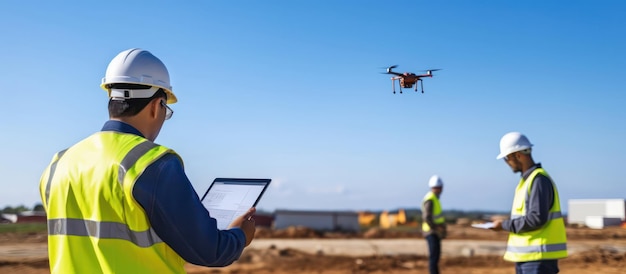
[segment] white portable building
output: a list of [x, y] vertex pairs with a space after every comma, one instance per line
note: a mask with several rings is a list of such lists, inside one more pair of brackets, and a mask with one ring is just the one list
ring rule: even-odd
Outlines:
[[568, 202], [568, 207], [567, 218], [569, 224], [582, 224], [587, 225], [587, 221], [594, 223], [593, 227], [604, 226], [605, 224], [598, 224], [599, 220], [611, 220], [610, 224], [608, 222], [607, 225], [614, 225], [616, 218], [622, 221], [626, 220], [626, 199], [570, 199]]
[[602, 229], [608, 226], [617, 226], [621, 225], [622, 221], [620, 218], [613, 218], [598, 216], [587, 216], [585, 221], [585, 225], [590, 228], [597, 229]]
[[274, 229], [283, 229], [292, 226], [303, 226], [311, 229], [323, 231], [351, 231], [358, 232], [360, 228], [357, 212], [347, 211], [310, 211], [288, 210], [276, 210], [274, 216]]

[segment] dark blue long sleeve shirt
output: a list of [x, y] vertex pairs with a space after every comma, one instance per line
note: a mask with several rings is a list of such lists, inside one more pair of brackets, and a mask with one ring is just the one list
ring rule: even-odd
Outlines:
[[[514, 233], [519, 233], [541, 229], [548, 220], [549, 216], [549, 211], [554, 202], [554, 191], [553, 184], [550, 178], [538, 173], [535, 177], [532, 184], [529, 197], [525, 202], [526, 215], [518, 218], [502, 221], [502, 229]], [[522, 174], [522, 177], [525, 181], [531, 173], [537, 168], [541, 168], [541, 164], [538, 163]]]
[[[230, 264], [239, 258], [245, 246], [245, 235], [241, 229], [237, 228], [226, 230], [218, 230], [216, 221], [203, 206], [185, 173], [180, 158], [173, 154], [167, 154], [148, 166], [143, 173], [137, 180], [132, 191], [134, 198], [144, 209], [152, 227], [158, 236], [186, 261], [197, 265], [208, 266], [224, 266]], [[119, 121], [109, 120], [103, 126], [102, 131], [113, 131], [143, 136], [138, 130], [128, 124]]]

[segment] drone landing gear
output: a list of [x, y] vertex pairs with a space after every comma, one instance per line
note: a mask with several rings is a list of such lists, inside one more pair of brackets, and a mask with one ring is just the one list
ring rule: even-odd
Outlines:
[[[392, 82], [392, 86], [393, 94], [396, 94], [395, 87], [395, 79], [393, 78], [391, 78]], [[402, 94], [402, 90], [401, 86], [399, 87], [400, 89], [399, 93]]]
[[[392, 80], [392, 88], [393, 94], [396, 94], [395, 88], [395, 84]], [[403, 92], [402, 93], [402, 88], [400, 85], [399, 89], [399, 93], [402, 94]]]
[[[424, 93], [423, 85], [423, 81], [420, 79], [417, 81], [420, 82], [421, 89], [421, 93]], [[417, 84], [415, 86], [415, 92], [416, 92], [418, 91]]]
[[[402, 94], [403, 93], [402, 88], [400, 85], [399, 89], [399, 93]], [[395, 87], [395, 86], [394, 84], [392, 91], [393, 89], [393, 94], [396, 94]]]

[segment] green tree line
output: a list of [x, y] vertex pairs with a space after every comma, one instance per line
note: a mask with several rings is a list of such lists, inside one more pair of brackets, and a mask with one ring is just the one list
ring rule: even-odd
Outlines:
[[39, 203], [35, 205], [31, 208], [27, 207], [24, 205], [20, 205], [15, 207], [11, 206], [7, 206], [0, 210], [0, 213], [9, 214], [15, 214], [20, 213], [26, 211], [44, 211], [43, 205]]

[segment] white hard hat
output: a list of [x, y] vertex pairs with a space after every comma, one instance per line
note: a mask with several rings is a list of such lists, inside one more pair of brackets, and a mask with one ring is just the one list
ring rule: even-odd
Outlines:
[[500, 141], [500, 153], [497, 157], [497, 159], [501, 159], [506, 156], [512, 153], [519, 151], [525, 150], [530, 148], [533, 146], [530, 142], [527, 137], [522, 134], [518, 132], [509, 132], [502, 137]]
[[[163, 62], [148, 51], [136, 48], [132, 48], [121, 52], [111, 60], [107, 68], [105, 76], [102, 80], [101, 87], [109, 93], [109, 97], [136, 98], [150, 98], [160, 88], [164, 89], [167, 95], [167, 104], [177, 103], [177, 99], [172, 90], [168, 71]], [[147, 85], [152, 87], [151, 89], [141, 90], [118, 90], [109, 88], [109, 84], [121, 83]]]
[[429, 187], [441, 187], [443, 186], [443, 182], [441, 178], [437, 175], [433, 175], [429, 180], [429, 184], [428, 182]]

